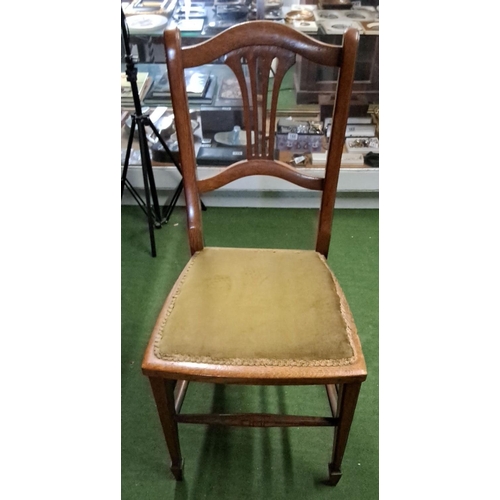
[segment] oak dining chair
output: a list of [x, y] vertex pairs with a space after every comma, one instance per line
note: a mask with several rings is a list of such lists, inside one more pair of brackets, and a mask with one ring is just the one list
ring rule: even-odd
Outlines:
[[[367, 378], [367, 371], [358, 334], [347, 300], [327, 261], [331, 235], [333, 214], [351, 96], [359, 34], [353, 28], [345, 32], [341, 45], [330, 45], [314, 39], [288, 26], [270, 21], [248, 21], [240, 24], [196, 45], [182, 47], [180, 31], [168, 28], [163, 35], [184, 185], [187, 216], [187, 230], [191, 256], [170, 292], [159, 314], [143, 358], [142, 371], [149, 379], [171, 461], [170, 470], [177, 481], [183, 478], [183, 462], [179, 437], [179, 424], [194, 424], [263, 427], [329, 426], [334, 428], [332, 458], [328, 468], [328, 482], [335, 486], [341, 478], [341, 466], [362, 382]], [[315, 250], [206, 247], [203, 238], [200, 195], [246, 176], [274, 176], [321, 193]], [[322, 65], [338, 68], [338, 78], [334, 88], [335, 100], [324, 178], [307, 175], [284, 162], [275, 159], [275, 128], [279, 87], [287, 71], [293, 66], [298, 56]], [[198, 180], [195, 149], [184, 75], [184, 69], [208, 64], [213, 61], [223, 62], [229, 66], [240, 84], [246, 140], [246, 158], [229, 166], [210, 178]], [[256, 413], [232, 414], [209, 414], [181, 413], [181, 407], [190, 382], [224, 384], [325, 386], [331, 414], [323, 417]]]

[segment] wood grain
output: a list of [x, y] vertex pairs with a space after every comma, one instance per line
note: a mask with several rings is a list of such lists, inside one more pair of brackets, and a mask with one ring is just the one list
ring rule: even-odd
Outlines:
[[287, 164], [275, 160], [255, 159], [252, 160], [245, 160], [235, 163], [216, 175], [206, 179], [198, 181], [198, 188], [200, 193], [212, 191], [241, 178], [253, 175], [261, 175], [277, 177], [288, 181], [302, 187], [314, 190], [323, 190], [324, 179], [303, 174]]

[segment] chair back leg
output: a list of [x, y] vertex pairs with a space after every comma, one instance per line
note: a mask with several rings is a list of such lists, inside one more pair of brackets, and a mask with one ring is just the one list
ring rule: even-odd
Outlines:
[[334, 430], [334, 437], [332, 461], [329, 465], [329, 481], [332, 486], [335, 486], [341, 478], [341, 465], [349, 434], [350, 429], [353, 419], [361, 384], [360, 382], [343, 384], [339, 386], [338, 401], [336, 412], [339, 419], [338, 425]]

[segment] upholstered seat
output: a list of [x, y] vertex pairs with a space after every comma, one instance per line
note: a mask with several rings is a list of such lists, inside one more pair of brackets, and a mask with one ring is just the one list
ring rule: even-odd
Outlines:
[[261, 249], [215, 248], [208, 247], [194, 254], [185, 268], [173, 290], [155, 341], [155, 356], [164, 360], [239, 365], [292, 366], [336, 366], [350, 364], [355, 360], [351, 339], [354, 324], [346, 301], [338, 283], [323, 257], [316, 251]]

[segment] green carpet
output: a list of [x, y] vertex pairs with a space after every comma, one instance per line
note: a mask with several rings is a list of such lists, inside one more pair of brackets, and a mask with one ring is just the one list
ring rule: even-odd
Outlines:
[[[180, 424], [180, 441], [185, 463], [185, 480], [179, 484], [170, 476], [168, 455], [148, 381], [140, 369], [143, 352], [164, 299], [189, 257], [184, 208], [176, 208], [170, 222], [155, 232], [158, 256], [151, 258], [147, 225], [143, 212], [136, 206], [123, 206], [122, 211], [122, 404], [122, 500], [213, 499], [221, 500], [268, 499], [319, 499], [374, 500], [378, 498], [378, 210], [337, 210], [334, 218], [331, 250], [328, 260], [347, 296], [358, 328], [368, 368], [368, 379], [362, 386], [357, 409], [343, 463], [343, 477], [335, 488], [323, 485], [331, 455], [333, 430], [329, 428], [224, 428]], [[313, 248], [317, 211], [301, 209], [210, 208], [204, 214], [205, 243], [212, 246], [302, 248]], [[184, 412], [277, 412], [328, 416], [329, 410], [324, 387], [250, 387], [205, 385], [191, 383], [183, 407]]]

